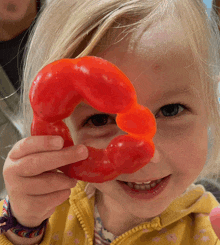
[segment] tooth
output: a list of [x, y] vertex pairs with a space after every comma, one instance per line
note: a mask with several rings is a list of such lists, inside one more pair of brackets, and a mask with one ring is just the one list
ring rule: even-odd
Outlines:
[[149, 186], [154, 187], [156, 186], [156, 185], [155, 181], [154, 183]]
[[148, 184], [152, 182], [150, 181], [146, 182], [133, 182], [140, 185], [143, 184]]
[[146, 190], [150, 190], [151, 188], [151, 186], [149, 185], [147, 185], [145, 186]]
[[140, 186], [138, 185], [133, 186], [137, 189], [140, 189]]
[[133, 188], [133, 184], [129, 182], [127, 183], [129, 187]]

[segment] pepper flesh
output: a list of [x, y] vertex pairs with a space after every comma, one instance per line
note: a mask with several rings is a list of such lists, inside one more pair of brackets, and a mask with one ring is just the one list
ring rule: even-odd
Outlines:
[[128, 134], [122, 135], [115, 138], [111, 141], [106, 149], [98, 149], [87, 146], [89, 153], [89, 157], [85, 160], [70, 164], [59, 168], [65, 174], [70, 177], [89, 182], [100, 183], [114, 179], [121, 174], [132, 173], [137, 171], [147, 164], [154, 155], [155, 147], [152, 139], [156, 132], [156, 122], [154, 116], [149, 109], [137, 103], [137, 98], [135, 90], [130, 81], [121, 70], [111, 63], [103, 59], [92, 56], [81, 57], [83, 58], [71, 59], [62, 59], [51, 63], [44, 67], [37, 75], [33, 82], [29, 93], [29, 97], [33, 112], [33, 119], [31, 127], [31, 135], [59, 135], [63, 137], [65, 147], [74, 145], [68, 128], [62, 120], [70, 116], [73, 112], [76, 106], [82, 101], [87, 103], [97, 110], [104, 113], [117, 114], [116, 120], [117, 126]]

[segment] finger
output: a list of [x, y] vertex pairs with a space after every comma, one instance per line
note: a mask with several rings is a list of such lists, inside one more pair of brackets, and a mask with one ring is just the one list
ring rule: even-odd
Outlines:
[[65, 148], [59, 151], [49, 152], [40, 153], [29, 155], [15, 162], [16, 166], [14, 169], [15, 169], [17, 175], [23, 177], [29, 177], [38, 175], [44, 172], [47, 172], [58, 168], [63, 166], [83, 160], [84, 160], [89, 157], [88, 156], [88, 150], [86, 146], [82, 145], [76, 145], [78, 146], [74, 146], [66, 148]]
[[220, 206], [219, 206], [215, 208], [211, 211], [211, 212], [209, 216], [213, 229], [215, 232], [218, 238], [220, 239]]
[[[13, 187], [14, 192], [18, 191], [27, 195], [33, 196], [40, 195], [48, 194], [54, 192], [74, 188], [78, 180], [70, 178], [64, 174], [63, 173], [50, 171], [51, 172], [45, 172], [40, 175], [32, 177], [28, 177], [22, 178], [24, 177], [18, 177], [16, 181], [17, 182], [13, 184], [14, 189]], [[22, 188], [19, 187], [22, 186]], [[32, 187], [34, 186], [35, 188]]]
[[17, 142], [7, 156], [11, 159], [19, 159], [25, 156], [30, 154], [42, 152], [59, 150], [62, 149], [64, 142], [63, 138], [60, 136], [30, 136], [32, 137], [25, 138]]

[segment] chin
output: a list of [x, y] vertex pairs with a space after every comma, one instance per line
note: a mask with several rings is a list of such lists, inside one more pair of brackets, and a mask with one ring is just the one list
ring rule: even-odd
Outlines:
[[150, 211], [149, 208], [143, 209], [143, 208], [138, 211], [135, 211], [135, 213], [133, 209], [131, 214], [137, 218], [143, 219], [145, 221], [149, 222], [154, 218], [158, 216], [164, 212], [167, 208], [169, 205], [168, 206], [161, 208], [163, 207], [159, 208], [159, 209], [155, 207], [156, 210], [155, 211], [151, 209]]
[[154, 203], [150, 202], [143, 202], [143, 204], [140, 203], [135, 209], [133, 206], [128, 207], [128, 205], [127, 205], [123, 208], [133, 216], [137, 218], [143, 219], [148, 222], [154, 218], [160, 215], [168, 208], [175, 198], [171, 198], [164, 198], [160, 200], [155, 201]]

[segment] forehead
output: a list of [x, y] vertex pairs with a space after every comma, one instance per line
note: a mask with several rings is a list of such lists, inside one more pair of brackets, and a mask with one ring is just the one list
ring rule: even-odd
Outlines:
[[[178, 25], [168, 18], [161, 23], [153, 25], [149, 28], [145, 28], [144, 24], [139, 27], [131, 34], [127, 38], [120, 42], [112, 45], [104, 51], [96, 55], [108, 60], [120, 68], [129, 78], [137, 91], [146, 90], [145, 97], [149, 92], [149, 95], [153, 93], [157, 96], [161, 96], [170, 91], [189, 91], [191, 90], [201, 92], [201, 83], [198, 76], [198, 67], [194, 62], [193, 55], [184, 33], [180, 25]], [[139, 97], [144, 93], [140, 93]]]

